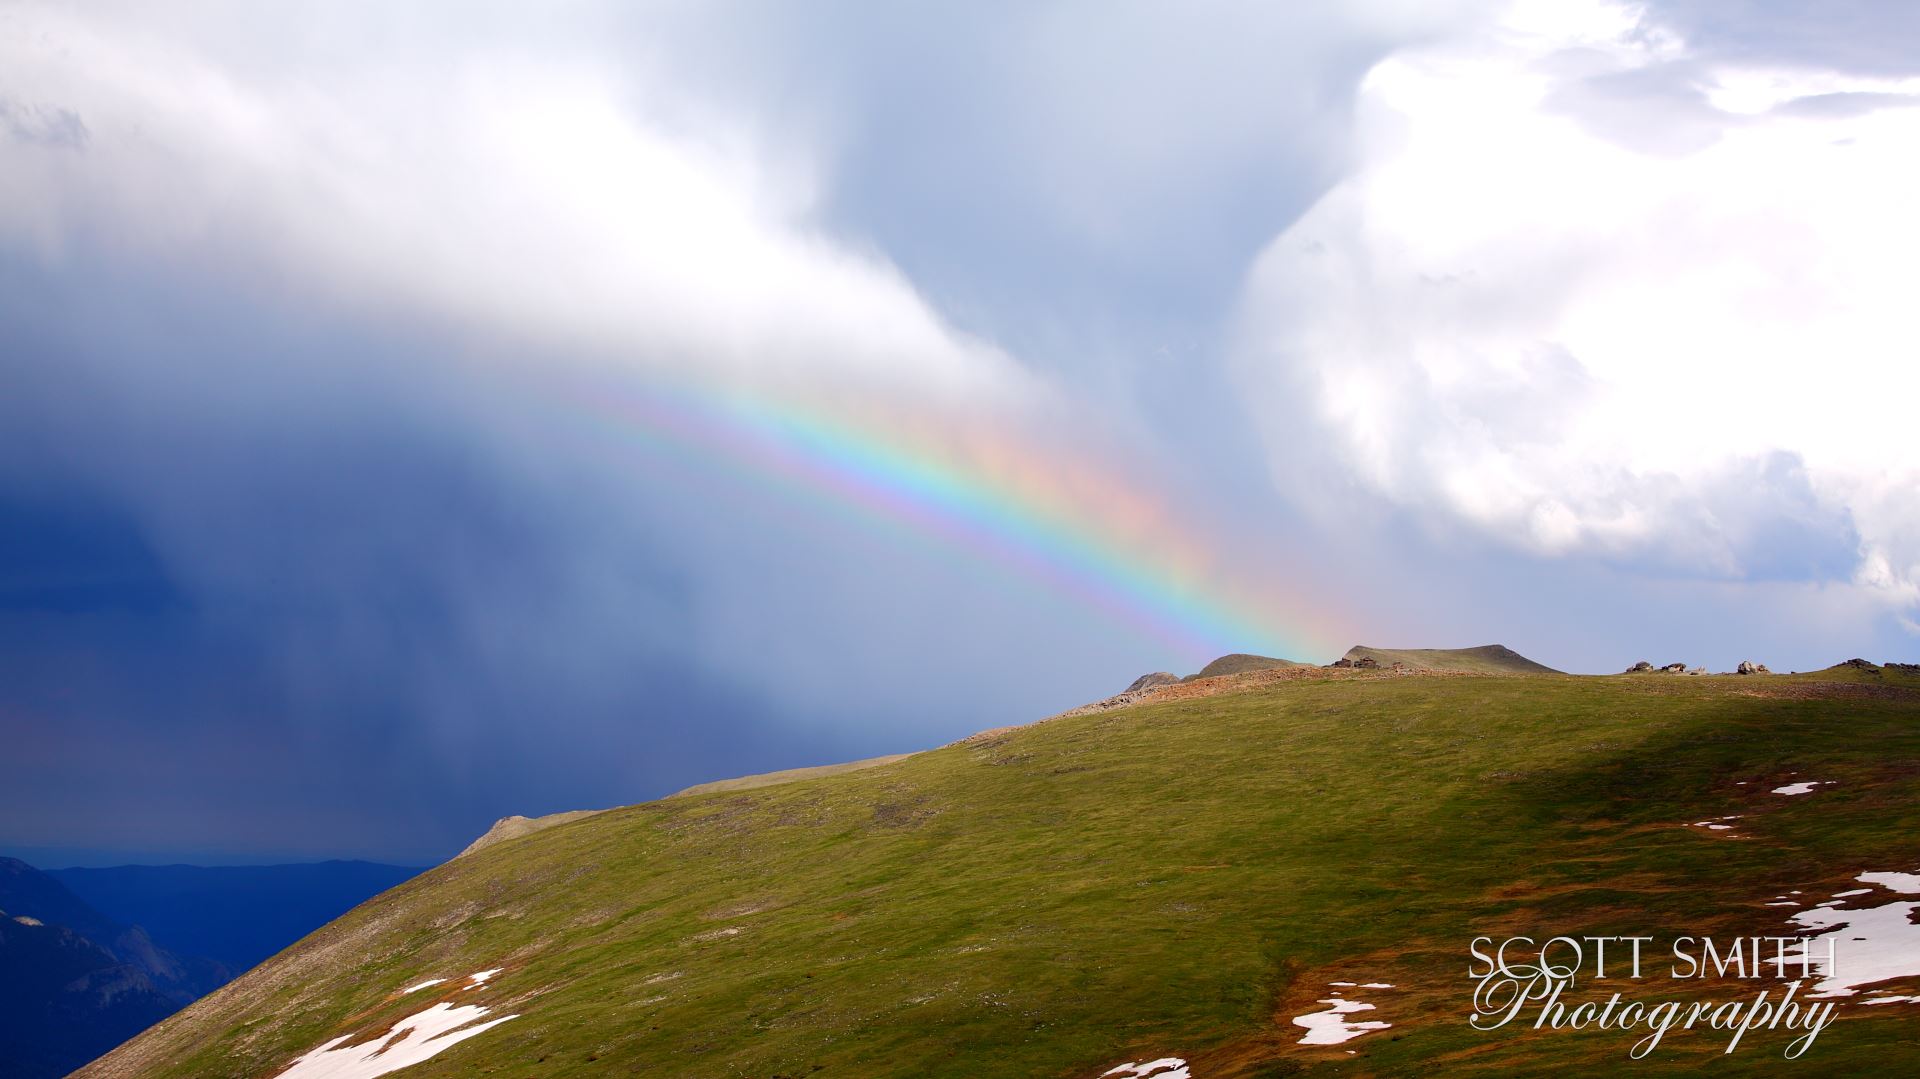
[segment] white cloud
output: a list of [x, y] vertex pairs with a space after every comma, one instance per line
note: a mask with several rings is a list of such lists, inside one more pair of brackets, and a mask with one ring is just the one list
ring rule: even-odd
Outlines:
[[672, 84], [641, 41], [626, 50], [522, 42], [511, 35], [445, 42], [440, 28], [361, 8], [357, 17], [368, 39], [400, 35], [412, 46], [358, 49], [327, 34], [334, 17], [314, 14], [276, 40], [251, 39], [252, 54], [223, 46], [213, 20], [131, 9], [99, 18], [65, 7], [24, 5], [0, 23], [0, 98], [14, 127], [64, 117], [85, 139], [0, 138], [0, 241], [57, 260], [81, 244], [177, 270], [246, 274], [366, 311], [456, 325], [483, 337], [519, 339], [721, 381], [745, 380], [786, 390], [854, 379], [864, 388], [1008, 407], [1035, 393], [1031, 380], [1003, 353], [951, 331], [886, 261], [832, 242], [814, 227], [818, 162]]
[[[1330, 495], [1314, 474], [1336, 473], [1435, 522], [1461, 522], [1534, 553], [1602, 555], [1723, 576], [1841, 576], [1911, 603], [1920, 580], [1920, 459], [1912, 452], [1912, 404], [1920, 395], [1911, 310], [1920, 288], [1920, 219], [1910, 185], [1920, 161], [1920, 108], [1904, 107], [1906, 84], [1826, 72], [1754, 70], [1703, 59], [1636, 9], [1593, 3], [1517, 7], [1492, 31], [1397, 53], [1371, 70], [1361, 89], [1359, 168], [1267, 249], [1248, 281], [1237, 373], [1258, 408], [1280, 482], [1307, 500]], [[1845, 107], [1830, 107], [1834, 92], [1858, 96]]]

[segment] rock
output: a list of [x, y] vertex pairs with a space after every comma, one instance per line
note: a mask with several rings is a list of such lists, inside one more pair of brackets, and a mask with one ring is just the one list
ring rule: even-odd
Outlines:
[[1662, 673], [1679, 674], [1683, 674], [1687, 672], [1688, 668], [1685, 663], [1678, 662], [1668, 664], [1660, 669]]
[[1868, 661], [1861, 658], [1852, 658], [1837, 666], [1872, 671], [1879, 669], [1875, 665]]
[[1352, 668], [1355, 662], [1345, 657], [1343, 657], [1328, 665], [1333, 668]]
[[1773, 673], [1763, 664], [1757, 664], [1743, 659], [1737, 667], [1736, 673], [1740, 675], [1767, 674]]
[[1920, 664], [1905, 663], [1897, 662], [1889, 662], [1883, 665], [1886, 669], [1904, 672], [1910, 674], [1920, 673]]
[[519, 838], [547, 828], [596, 814], [601, 810], [577, 810], [556, 813], [536, 818], [514, 815], [499, 819], [488, 831], [468, 845], [457, 857], [466, 855], [503, 841]]
[[1650, 662], [1643, 660], [1637, 662], [1626, 670], [1624, 673], [1643, 673], [1650, 672], [1654, 669]]
[[1166, 672], [1153, 672], [1142, 676], [1133, 681], [1127, 688], [1126, 693], [1138, 693], [1165, 685], [1176, 684], [1180, 682], [1179, 676]]
[[1377, 660], [1369, 656], [1370, 657], [1363, 657], [1353, 662], [1352, 666], [1357, 669], [1377, 669], [1380, 665]]
[[1708, 670], [1703, 665], [1692, 669], [1686, 672], [1689, 675], [1696, 676], [1709, 674]]

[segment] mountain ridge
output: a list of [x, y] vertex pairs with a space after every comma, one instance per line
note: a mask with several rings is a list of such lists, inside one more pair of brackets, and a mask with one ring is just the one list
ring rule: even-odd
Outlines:
[[417, 874], [420, 868], [352, 860], [255, 866], [132, 865], [43, 871], [89, 905], [122, 922], [137, 923], [172, 950], [213, 958], [233, 972], [243, 971], [361, 901]]
[[90, 906], [56, 878], [17, 859], [0, 857], [0, 1073], [12, 1077], [62, 1076], [150, 1026], [229, 978], [227, 968], [202, 956], [179, 956], [155, 943], [141, 925], [118, 922]]
[[[1683, 679], [1308, 668], [1207, 679], [1219, 691], [989, 732], [879, 768], [612, 809], [455, 860], [370, 901], [81, 1073], [87, 1077], [272, 1074], [334, 1037], [367, 1040], [438, 1001], [514, 1018], [409, 1070], [409, 1076], [459, 1075], [480, 1066], [532, 1077], [592, 1075], [614, 1062], [665, 1075], [833, 1071], [864, 1075], [1101, 1074], [1126, 1061], [1180, 1056], [1211, 1077], [1350, 1069], [1347, 1050], [1301, 1045], [1297, 1023], [1335, 983], [1381, 984], [1367, 998], [1393, 1032], [1349, 1043], [1373, 1074], [1492, 1074], [1518, 1067], [1610, 1075], [1625, 1047], [1601, 1033], [1478, 1038], [1457, 1021], [1464, 941], [1490, 924], [1551, 922], [1571, 933], [1614, 928], [1621, 888], [1641, 897], [1641, 915], [1692, 932], [1759, 932], [1785, 924], [1767, 896], [1847, 892], [1861, 871], [1920, 869], [1920, 776], [1896, 764], [1920, 757], [1920, 676], [1892, 669], [1739, 679]], [[1854, 1010], [1821, 1040], [1822, 1064], [1834, 1074], [1876, 1074], [1890, 1055], [1920, 1050], [1898, 1005]], [[1719, 1060], [1720, 1045], [1694, 1037], [1662, 1047], [1669, 1065]]]

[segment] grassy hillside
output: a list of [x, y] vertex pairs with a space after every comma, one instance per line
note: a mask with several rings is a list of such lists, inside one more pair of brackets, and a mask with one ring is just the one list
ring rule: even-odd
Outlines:
[[[84, 1072], [88, 1076], [270, 1076], [330, 1038], [371, 1037], [436, 1001], [481, 1003], [512, 1019], [399, 1074], [406, 1076], [1096, 1076], [1123, 1062], [1184, 1056], [1197, 1079], [1224, 1076], [1677, 1072], [1711, 1064], [1724, 1076], [1775, 1072], [1785, 1037], [1756, 1035], [1729, 1057], [1721, 1031], [1670, 1034], [1650, 1062], [1625, 1059], [1636, 1032], [1471, 1030], [1467, 943], [1476, 935], [1785, 933], [1779, 894], [1833, 895], [1864, 870], [1920, 871], [1920, 678], [1900, 672], [1737, 678], [1415, 676], [1333, 669], [1228, 694], [1147, 704], [1004, 731], [867, 770], [743, 791], [683, 797], [601, 813], [461, 857], [373, 900]], [[1920, 1057], [1920, 1004], [1844, 1008], [1801, 1065], [1840, 1075], [1884, 1075], [1888, 1061]], [[1292, 1018], [1320, 1008], [1333, 981], [1393, 983], [1361, 994], [1391, 1026], [1338, 1046], [1302, 1046]], [[1745, 999], [1753, 987], [1657, 981], [1634, 991], [1655, 999]], [[1791, 779], [1829, 782], [1804, 798], [1769, 793]], [[1735, 813], [1739, 827], [1718, 833], [1695, 824]], [[502, 968], [478, 990], [464, 976]]]
[[910, 754], [896, 754], [843, 763], [783, 770], [709, 782], [686, 788], [668, 797], [673, 797], [741, 791], [810, 779], [826, 777], [895, 763], [906, 758]]
[[1354, 646], [1342, 658], [1354, 661], [1370, 657], [1383, 666], [1400, 663], [1413, 668], [1455, 672], [1486, 674], [1541, 674], [1558, 673], [1554, 669], [1533, 661], [1502, 645], [1495, 644], [1461, 649], [1383, 649], [1366, 646]]

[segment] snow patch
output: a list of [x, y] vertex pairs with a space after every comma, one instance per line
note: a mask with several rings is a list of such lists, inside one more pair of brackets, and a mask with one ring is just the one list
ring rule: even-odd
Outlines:
[[1920, 894], [1920, 874], [1895, 872], [1871, 872], [1858, 875], [1856, 879], [1864, 883], [1881, 885], [1895, 892], [1907, 894]]
[[1117, 1079], [1192, 1079], [1187, 1063], [1181, 1058], [1168, 1057], [1142, 1063], [1128, 1062], [1103, 1073], [1103, 1079], [1110, 1077]]
[[470, 991], [484, 987], [488, 980], [500, 973], [505, 968], [492, 968], [469, 975], [469, 984], [466, 988]]
[[[1790, 956], [1790, 962], [1797, 964], [1801, 955], [1809, 955], [1808, 965], [1821, 975], [1812, 990], [1819, 997], [1854, 996], [1860, 987], [1895, 978], [1920, 976], [1920, 927], [1911, 920], [1920, 902], [1898, 901], [1863, 909], [1843, 909], [1840, 898], [1865, 894], [1868, 889], [1856, 889], [1790, 916], [1791, 922], [1818, 935], [1807, 938]], [[1881, 884], [1896, 892], [1920, 893], [1920, 882], [1913, 873], [1861, 873], [1855, 878], [1864, 883]]]
[[1391, 1024], [1380, 1021], [1353, 1022], [1346, 1019], [1346, 1015], [1375, 1009], [1376, 1005], [1335, 996], [1317, 1002], [1329, 1005], [1328, 1009], [1293, 1018], [1292, 1023], [1307, 1029], [1307, 1034], [1299, 1040], [1299, 1044], [1312, 1045], [1334, 1045], [1343, 1043], [1370, 1031], [1390, 1028]]
[[374, 1079], [431, 1058], [449, 1047], [519, 1016], [509, 1015], [475, 1024], [491, 1010], [477, 1005], [457, 1006], [442, 1002], [396, 1023], [385, 1035], [357, 1046], [345, 1047], [351, 1035], [335, 1039], [300, 1057], [275, 1079]]
[[434, 978], [406, 988], [401, 991], [402, 995], [410, 994], [442, 983], [447, 980], [443, 978]]
[[1788, 796], [1804, 795], [1813, 792], [1816, 787], [1824, 785], [1833, 785], [1834, 781], [1804, 781], [1786, 785], [1772, 789], [1771, 793]]

